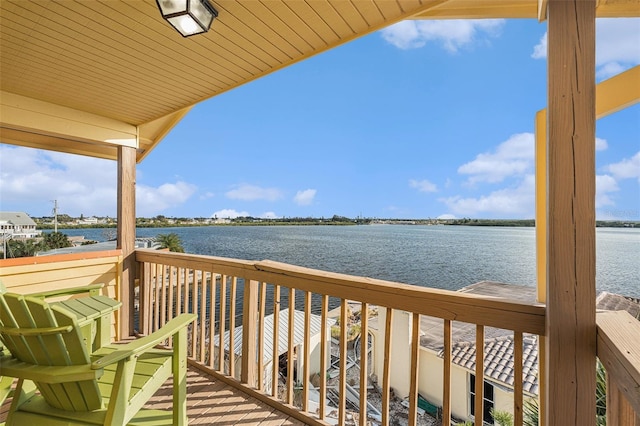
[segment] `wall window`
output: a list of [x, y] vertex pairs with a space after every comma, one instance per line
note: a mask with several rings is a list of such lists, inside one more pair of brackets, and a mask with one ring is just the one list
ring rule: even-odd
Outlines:
[[[483, 421], [492, 425], [494, 424], [494, 420], [491, 412], [494, 407], [494, 386], [490, 383], [485, 380], [484, 382], [483, 409]], [[470, 382], [469, 380], [470, 388], [470, 414], [476, 418], [475, 413], [475, 375], [470, 374]]]

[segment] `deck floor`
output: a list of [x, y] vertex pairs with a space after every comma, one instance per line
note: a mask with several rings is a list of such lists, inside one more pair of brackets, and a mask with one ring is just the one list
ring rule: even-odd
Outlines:
[[[187, 389], [187, 406], [189, 421], [189, 425], [226, 425], [259, 426], [304, 425], [304, 423], [292, 418], [262, 402], [251, 397], [237, 389], [217, 380], [209, 375], [191, 367], [188, 372]], [[150, 400], [146, 407], [158, 409], [170, 409], [172, 402], [172, 386], [170, 380]], [[7, 400], [0, 410], [0, 423], [5, 422], [10, 400]]]

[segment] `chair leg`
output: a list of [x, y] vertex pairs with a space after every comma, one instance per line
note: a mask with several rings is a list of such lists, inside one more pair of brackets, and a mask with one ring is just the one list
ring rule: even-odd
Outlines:
[[172, 361], [173, 383], [173, 424], [179, 426], [187, 425], [188, 421], [187, 416], [186, 391], [187, 374], [187, 331], [183, 328], [173, 336], [173, 357]]
[[17, 382], [16, 388], [14, 392], [13, 397], [6, 422], [6, 426], [11, 426], [15, 425], [18, 426], [13, 419], [13, 413], [17, 412], [22, 404], [26, 402], [34, 396], [37, 390], [35, 385], [31, 380], [18, 379]]

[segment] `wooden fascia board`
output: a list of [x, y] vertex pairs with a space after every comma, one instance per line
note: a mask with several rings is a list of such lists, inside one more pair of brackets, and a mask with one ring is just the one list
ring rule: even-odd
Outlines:
[[537, 14], [537, 3], [534, 1], [512, 1], [508, 2], [502, 1], [490, 1], [480, 2], [450, 0], [446, 1], [442, 1], [413, 16], [412, 19], [499, 19], [536, 18]]
[[143, 149], [138, 151], [136, 160], [139, 164], [188, 113], [192, 108], [194, 106], [190, 106], [151, 122], [140, 125], [139, 128], [140, 145]]
[[548, 0], [538, 0], [538, 21], [540, 22], [544, 22], [547, 18], [547, 6]]
[[138, 148], [137, 127], [133, 125], [109, 118], [8, 92], [2, 91], [0, 95], [0, 125], [4, 128], [25, 131], [30, 133], [68, 140], [108, 146], [125, 146]]

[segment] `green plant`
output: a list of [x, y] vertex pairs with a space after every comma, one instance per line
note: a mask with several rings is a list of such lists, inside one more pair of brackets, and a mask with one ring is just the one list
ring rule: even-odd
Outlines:
[[514, 418], [513, 414], [509, 413], [509, 412], [491, 409], [491, 414], [498, 426], [513, 426]]
[[[602, 363], [597, 359], [596, 368], [596, 426], [606, 426], [606, 372]], [[523, 407], [523, 426], [539, 426], [539, 405], [537, 399], [526, 400]]]
[[161, 249], [169, 249], [169, 251], [174, 252], [184, 253], [184, 248], [181, 239], [178, 234], [174, 233], [167, 234], [161, 234], [157, 235], [156, 239], [159, 244]]

